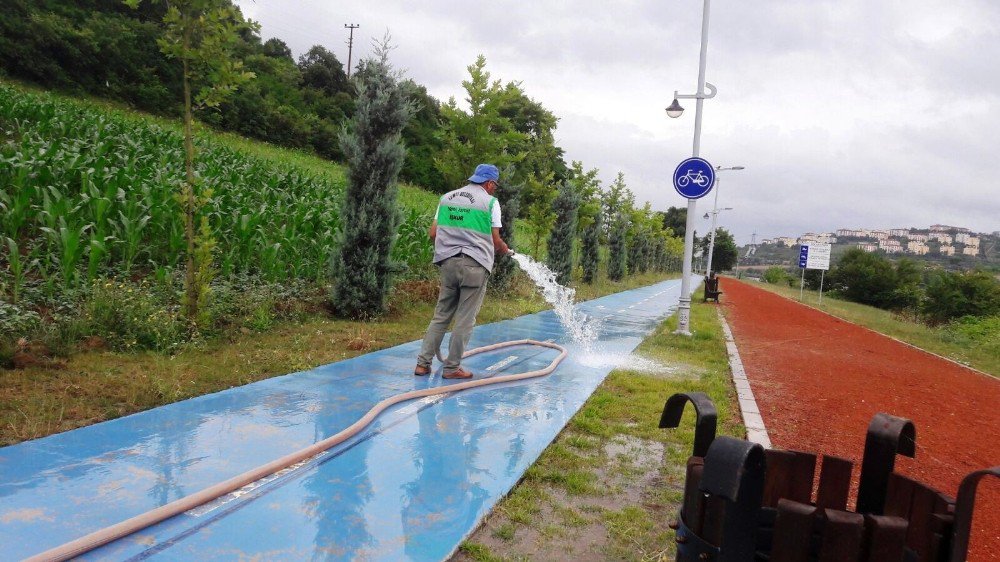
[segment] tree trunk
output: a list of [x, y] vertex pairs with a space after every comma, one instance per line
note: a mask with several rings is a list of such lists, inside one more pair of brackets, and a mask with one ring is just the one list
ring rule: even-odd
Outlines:
[[[184, 125], [184, 137], [186, 178], [182, 190], [182, 204], [184, 213], [185, 231], [187, 246], [185, 281], [184, 313], [190, 321], [196, 320], [198, 312], [198, 300], [199, 292], [196, 280], [195, 247], [194, 214], [196, 204], [194, 167], [193, 124], [191, 90], [188, 61], [186, 56], [183, 60]], [[185, 15], [184, 48], [185, 56], [190, 48], [190, 23]]]

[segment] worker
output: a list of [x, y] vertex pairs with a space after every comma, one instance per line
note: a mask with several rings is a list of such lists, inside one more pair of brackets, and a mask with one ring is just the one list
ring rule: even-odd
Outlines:
[[500, 204], [494, 195], [498, 185], [499, 169], [493, 164], [479, 164], [465, 186], [445, 194], [441, 198], [428, 234], [434, 242], [433, 263], [440, 268], [440, 283], [439, 296], [434, 315], [424, 337], [414, 374], [418, 376], [429, 375], [433, 358], [437, 352], [449, 325], [454, 319], [454, 325], [442, 376], [447, 379], [468, 379], [474, 375], [461, 366], [462, 355], [471, 337], [473, 327], [484, 298], [488, 279], [493, 269], [495, 254], [514, 254], [500, 236], [501, 218]]

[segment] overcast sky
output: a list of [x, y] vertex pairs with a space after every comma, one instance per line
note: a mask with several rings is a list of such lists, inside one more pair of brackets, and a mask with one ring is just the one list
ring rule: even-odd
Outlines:
[[[731, 230], [744, 245], [756, 231], [758, 239], [851, 227], [924, 227], [940, 222], [992, 233], [1000, 227], [1000, 0], [758, 0], [715, 0], [711, 5], [707, 77], [719, 90], [716, 98], [705, 101], [701, 155], [716, 166], [746, 166], [745, 170], [720, 173], [719, 206], [735, 208], [719, 214], [720, 226]], [[313, 44], [323, 44], [347, 62], [346, 23], [356, 23], [354, 62], [371, 52], [371, 40], [389, 31], [397, 47], [392, 62], [441, 100], [464, 97], [461, 82], [478, 54], [485, 54], [493, 78], [521, 82], [525, 92], [560, 118], [556, 141], [571, 159], [599, 169], [606, 184], [621, 170], [639, 202], [649, 201], [655, 209], [687, 205], [672, 187], [671, 176], [676, 164], [693, 153], [694, 100], [681, 100], [687, 110], [680, 119], [668, 119], [664, 112], [675, 91], [692, 94], [697, 88], [702, 1], [519, 1], [237, 0], [246, 15], [262, 24], [262, 37], [281, 37], [298, 57]], [[711, 194], [698, 202], [698, 232], [707, 232], [710, 223], [701, 218], [713, 205]]]

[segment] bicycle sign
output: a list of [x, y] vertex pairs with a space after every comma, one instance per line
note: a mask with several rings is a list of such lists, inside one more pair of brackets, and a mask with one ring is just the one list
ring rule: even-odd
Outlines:
[[679, 194], [688, 199], [698, 199], [708, 194], [714, 185], [715, 177], [715, 170], [709, 162], [701, 158], [694, 157], [682, 161], [675, 170], [673, 177], [674, 187]]

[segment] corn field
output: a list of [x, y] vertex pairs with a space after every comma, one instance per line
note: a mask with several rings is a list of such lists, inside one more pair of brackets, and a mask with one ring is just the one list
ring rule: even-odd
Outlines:
[[[0, 82], [0, 270], [5, 269], [14, 303], [26, 277], [68, 287], [105, 275], [139, 275], [172, 270], [183, 264], [185, 243], [180, 207], [176, 197], [185, 172], [181, 131], [152, 121], [51, 95], [24, 91]], [[197, 173], [200, 191], [213, 194], [201, 212], [208, 217], [217, 245], [215, 263], [222, 276], [248, 272], [272, 281], [326, 278], [335, 245], [343, 181], [307, 174], [298, 167], [248, 155], [210, 141], [210, 135], [200, 135], [197, 145]], [[425, 234], [430, 215], [408, 210], [394, 257], [417, 266], [432, 252]]]

